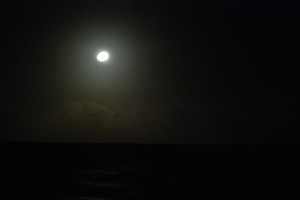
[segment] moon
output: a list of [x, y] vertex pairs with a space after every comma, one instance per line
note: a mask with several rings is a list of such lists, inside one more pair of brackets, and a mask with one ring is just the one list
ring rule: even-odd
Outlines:
[[109, 54], [105, 51], [100, 51], [102, 52], [98, 53], [97, 58], [98, 61], [103, 62], [107, 61], [109, 58]]

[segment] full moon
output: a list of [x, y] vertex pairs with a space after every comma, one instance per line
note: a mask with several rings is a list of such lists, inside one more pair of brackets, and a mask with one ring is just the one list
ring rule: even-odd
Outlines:
[[108, 60], [109, 56], [109, 54], [105, 51], [101, 51], [97, 56], [97, 60], [101, 62], [104, 62]]

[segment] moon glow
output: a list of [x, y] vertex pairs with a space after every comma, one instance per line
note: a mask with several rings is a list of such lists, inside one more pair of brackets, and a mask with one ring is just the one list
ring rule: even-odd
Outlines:
[[97, 60], [101, 62], [104, 62], [108, 60], [109, 58], [109, 54], [105, 51], [101, 51], [97, 56]]

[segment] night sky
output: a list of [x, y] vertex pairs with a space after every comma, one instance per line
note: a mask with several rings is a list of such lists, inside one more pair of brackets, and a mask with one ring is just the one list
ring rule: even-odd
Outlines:
[[[299, 88], [298, 84], [299, 69], [299, 2], [295, 0], [276, 1], [258, 0], [245, 1], [235, 0], [163, 1], [127, 1], [123, 0], [89, 1], [16, 1], [4, 3], [0, 6], [1, 74], [1, 141], [91, 142], [112, 143], [185, 143], [210, 144], [300, 144], [300, 132], [297, 117], [299, 113]], [[98, 52], [104, 49], [110, 53], [110, 59], [105, 63], [98, 62], [96, 58]]]

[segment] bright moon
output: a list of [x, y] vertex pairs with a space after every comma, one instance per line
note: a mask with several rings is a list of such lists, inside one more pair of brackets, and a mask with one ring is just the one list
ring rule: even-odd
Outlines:
[[108, 60], [109, 56], [109, 54], [105, 51], [101, 51], [97, 56], [97, 60], [101, 62], [104, 62]]

